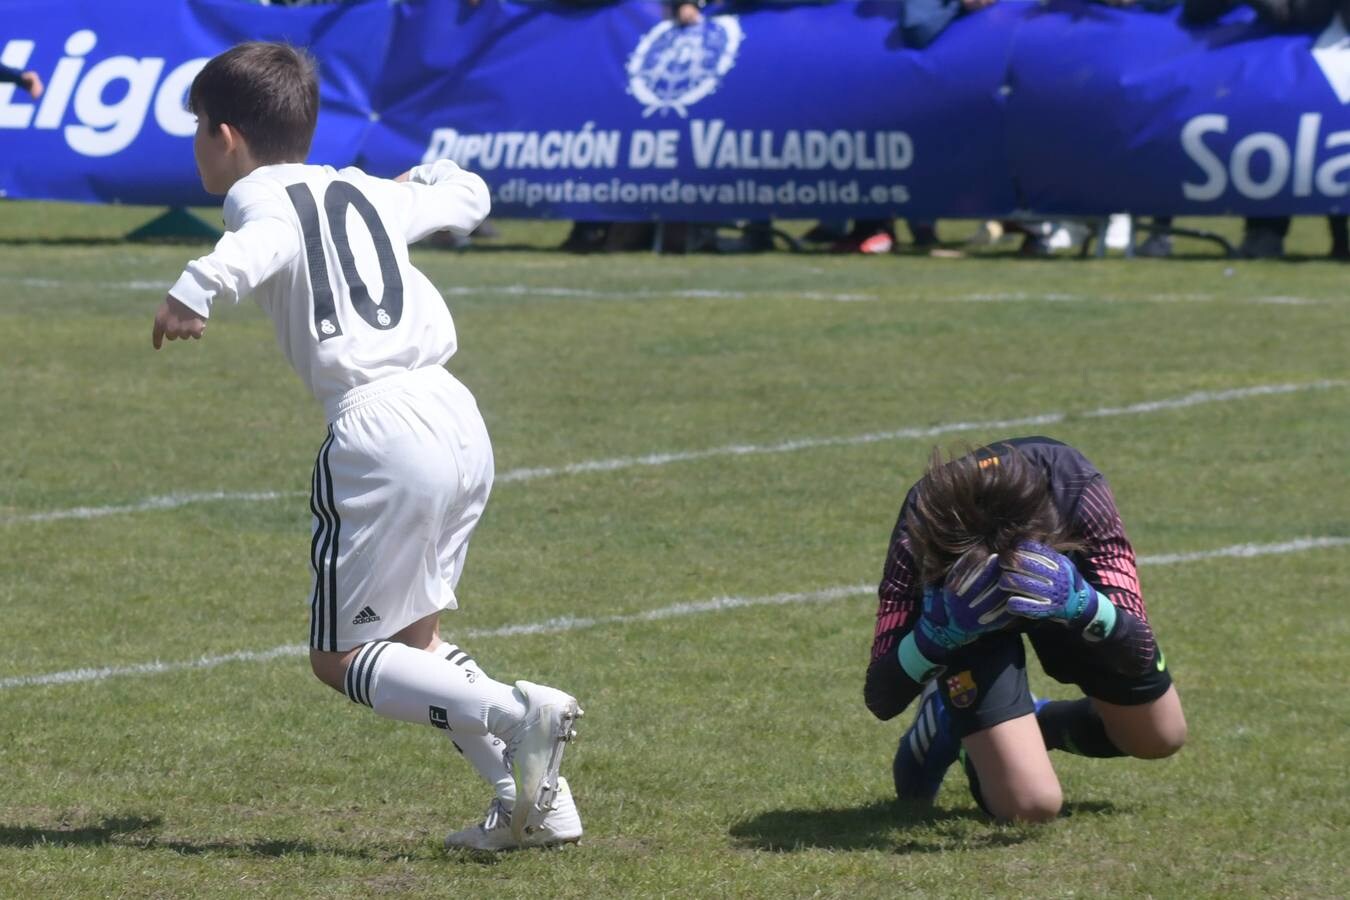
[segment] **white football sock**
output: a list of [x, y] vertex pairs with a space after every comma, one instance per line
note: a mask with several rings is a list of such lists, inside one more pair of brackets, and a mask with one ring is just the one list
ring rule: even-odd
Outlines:
[[[506, 766], [503, 756], [505, 743], [500, 739], [488, 734], [482, 735], [447, 731], [448, 736], [458, 751], [471, 765], [480, 777], [492, 787], [497, 798], [509, 807], [513, 806], [515, 795], [515, 783], [510, 769]], [[454, 644], [442, 643], [430, 652], [483, 678], [487, 675], [469, 654]]]
[[456, 732], [479, 735], [508, 732], [522, 720], [526, 711], [523, 697], [513, 687], [470, 671], [434, 654], [395, 642], [375, 641], [362, 647], [349, 665], [344, 681], [344, 691], [353, 701], [371, 706], [379, 715], [417, 724], [429, 724]]

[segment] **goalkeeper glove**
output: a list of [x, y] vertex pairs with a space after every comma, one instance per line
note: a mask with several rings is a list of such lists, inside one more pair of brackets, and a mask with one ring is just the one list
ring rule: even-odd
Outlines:
[[1034, 541], [1022, 541], [1005, 567], [998, 586], [1008, 593], [1007, 608], [1012, 614], [1034, 620], [1055, 622], [1082, 633], [1087, 640], [1097, 641], [1109, 636], [1115, 624], [1116, 609], [1109, 599], [1099, 593], [1086, 581], [1067, 557], [1047, 546]]
[[953, 567], [941, 587], [925, 586], [923, 612], [913, 631], [901, 642], [899, 650], [901, 664], [915, 682], [924, 682], [943, 666], [952, 653], [984, 634], [1007, 627], [1013, 620], [1006, 607], [1006, 594], [999, 589], [1000, 572], [998, 559], [981, 548], [973, 548], [962, 556]]

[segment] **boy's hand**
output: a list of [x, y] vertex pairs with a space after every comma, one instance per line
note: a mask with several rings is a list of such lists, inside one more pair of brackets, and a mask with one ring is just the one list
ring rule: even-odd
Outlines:
[[153, 345], [156, 350], [160, 349], [165, 338], [171, 340], [192, 338], [199, 340], [207, 324], [206, 320], [171, 295], [166, 296], [155, 316], [152, 338]]
[[22, 73], [22, 85], [34, 100], [41, 97], [44, 92], [45, 87], [40, 75], [35, 71], [26, 71]]

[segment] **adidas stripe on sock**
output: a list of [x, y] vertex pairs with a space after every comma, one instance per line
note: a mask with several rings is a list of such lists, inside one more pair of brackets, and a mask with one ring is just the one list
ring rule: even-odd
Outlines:
[[477, 670], [456, 665], [437, 655], [402, 644], [386, 641], [376, 641], [362, 647], [349, 665], [344, 680], [344, 693], [355, 702], [370, 706], [381, 716], [418, 724], [429, 724], [446, 730], [481, 735], [510, 729], [523, 718], [525, 711], [523, 699], [512, 686], [497, 682]]
[[483, 671], [474, 659], [463, 649], [452, 643], [442, 643], [438, 648], [432, 651], [443, 658], [452, 663], [481, 673]]

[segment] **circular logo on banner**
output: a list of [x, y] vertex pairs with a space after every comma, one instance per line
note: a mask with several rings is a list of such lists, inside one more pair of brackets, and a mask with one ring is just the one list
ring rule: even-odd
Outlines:
[[679, 26], [669, 21], [660, 22], [644, 35], [628, 61], [629, 92], [645, 106], [643, 116], [650, 116], [653, 112], [673, 110], [681, 116], [686, 116], [688, 107], [714, 92], [723, 78], [734, 65], [743, 34], [736, 16], [722, 15], [709, 17], [694, 25]]

